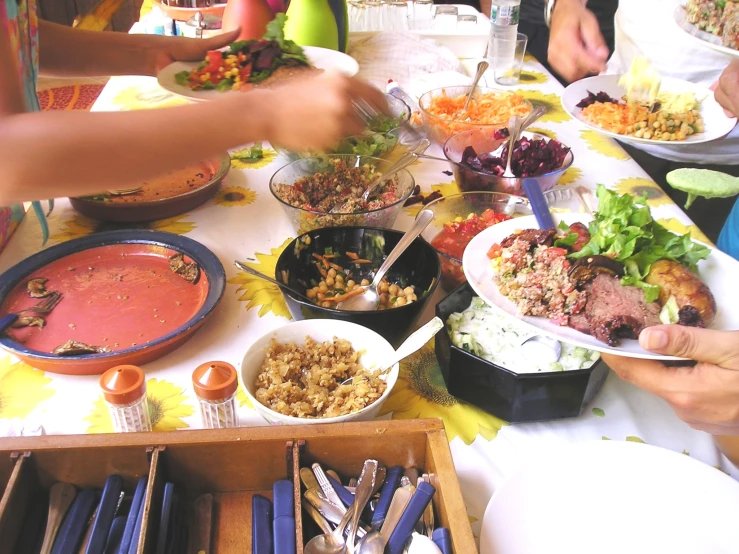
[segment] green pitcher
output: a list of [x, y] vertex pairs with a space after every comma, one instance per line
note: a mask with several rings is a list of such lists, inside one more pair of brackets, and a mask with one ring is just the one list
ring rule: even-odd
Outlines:
[[339, 50], [339, 34], [336, 20], [328, 0], [291, 0], [287, 12], [287, 20], [285, 26], [285, 38], [292, 40], [302, 46], [316, 46], [335, 50]]

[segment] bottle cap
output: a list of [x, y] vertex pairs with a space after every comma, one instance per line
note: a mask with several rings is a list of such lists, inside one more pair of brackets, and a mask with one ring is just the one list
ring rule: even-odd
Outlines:
[[196, 368], [193, 373], [192, 378], [193, 385], [196, 395], [201, 398], [207, 400], [215, 401], [227, 399], [236, 392], [238, 386], [236, 369], [231, 365], [225, 362], [219, 361], [213, 361], [201, 365]]
[[111, 368], [101, 375], [99, 383], [103, 393], [104, 399], [111, 404], [122, 405], [129, 404], [136, 401], [146, 394], [146, 389], [145, 376], [143, 370], [137, 366], [129, 365], [122, 365]]

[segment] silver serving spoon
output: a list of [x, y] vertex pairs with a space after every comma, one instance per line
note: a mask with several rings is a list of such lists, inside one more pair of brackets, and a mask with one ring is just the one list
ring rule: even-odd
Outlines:
[[[338, 526], [330, 533], [316, 536], [307, 543], [304, 549], [305, 554], [343, 554], [354, 551], [354, 543], [361, 513], [369, 500], [374, 486], [378, 464], [377, 460], [366, 460], [358, 484], [354, 502], [345, 514]], [[346, 541], [342, 538], [347, 525], [351, 527]], [[348, 547], [349, 542], [352, 546]]]
[[422, 210], [418, 215], [410, 230], [404, 234], [390, 253], [377, 271], [371, 284], [366, 288], [364, 293], [356, 295], [337, 304], [337, 309], [353, 311], [371, 311], [376, 310], [379, 304], [379, 295], [377, 288], [383, 278], [387, 272], [397, 260], [428, 225], [435, 215], [429, 210]]
[[[411, 150], [407, 152], [402, 156], [393, 164], [372, 181], [370, 183], [360, 198], [362, 201], [367, 202], [372, 192], [381, 184], [389, 179], [402, 170], [411, 165], [418, 159], [420, 153], [424, 152], [430, 145], [430, 141], [424, 138]], [[327, 213], [334, 214], [346, 213], [343, 212], [346, 202], [339, 202]]]
[[287, 285], [279, 282], [275, 279], [252, 268], [238, 261], [234, 261], [235, 265], [241, 270], [263, 279], [283, 289], [285, 289], [309, 303], [314, 304], [315, 302], [307, 297], [306, 295]]
[[[444, 327], [443, 321], [438, 316], [434, 318], [409, 336], [392, 355], [389, 361], [383, 362], [381, 366], [382, 370], [379, 374], [381, 375], [389, 371], [395, 364], [416, 352], [421, 348]], [[350, 378], [340, 383], [343, 385], [351, 383], [354, 378]]]
[[488, 62], [484, 60], [478, 63], [476, 73], [465, 103], [463, 107], [463, 111], [466, 110], [472, 98], [480, 80], [485, 72], [486, 72], [489, 66]]
[[547, 113], [547, 109], [543, 106], [539, 106], [535, 108], [522, 120], [519, 132], [519, 134], [523, 132], [542, 116]]
[[532, 353], [536, 352], [537, 357], [544, 358], [549, 358], [554, 363], [558, 362], [562, 354], [562, 346], [560, 342], [552, 338], [540, 335], [536, 335], [526, 339], [522, 342], [521, 347], [526, 349], [530, 349]]
[[509, 130], [509, 136], [507, 157], [506, 168], [503, 177], [508, 178], [516, 177], [513, 172], [511, 166], [513, 152], [520, 133], [521, 125], [521, 119], [517, 116], [512, 116], [509, 122], [508, 128]]

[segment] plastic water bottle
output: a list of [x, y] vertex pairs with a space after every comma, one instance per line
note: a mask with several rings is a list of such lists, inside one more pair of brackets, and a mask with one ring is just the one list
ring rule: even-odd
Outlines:
[[[514, 61], [521, 0], [493, 0], [491, 11], [491, 31], [488, 52], [489, 62], [493, 67], [504, 68], [512, 66]], [[496, 38], [504, 41], [496, 45]]]

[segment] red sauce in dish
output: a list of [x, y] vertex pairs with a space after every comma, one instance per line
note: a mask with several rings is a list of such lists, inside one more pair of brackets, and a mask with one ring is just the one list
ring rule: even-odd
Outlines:
[[461, 221], [453, 221], [445, 224], [441, 232], [431, 241], [431, 245], [435, 247], [438, 251], [451, 257], [461, 260], [464, 250], [471, 240], [478, 234], [489, 227], [497, 223], [510, 219], [510, 216], [497, 213], [490, 209], [487, 209], [481, 215], [471, 214], [468, 218]]

